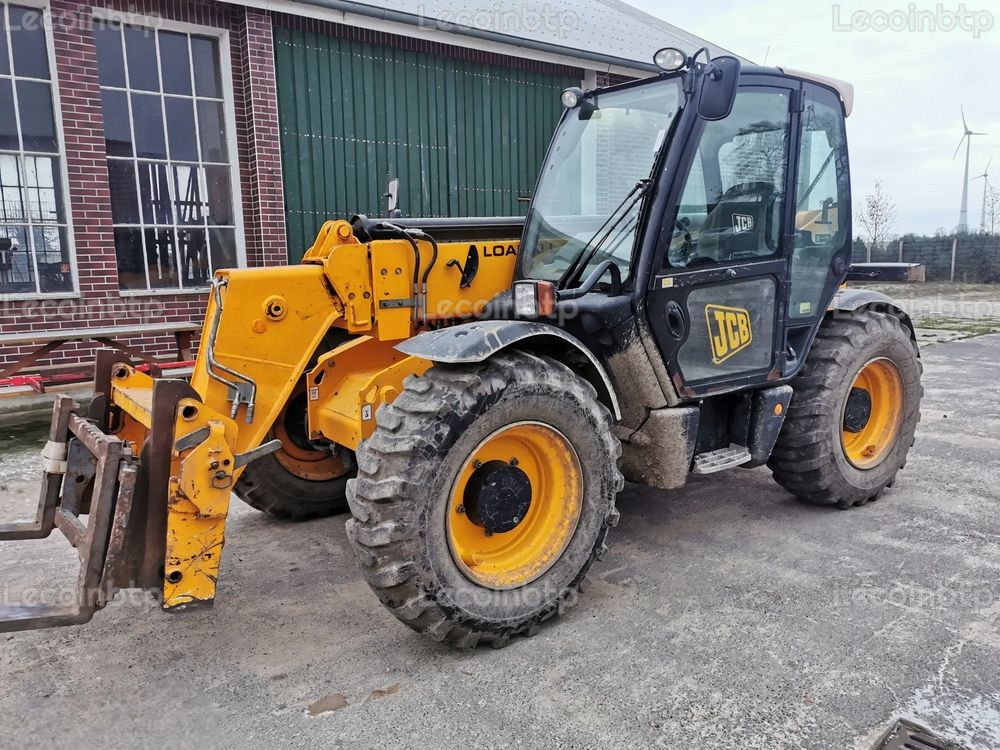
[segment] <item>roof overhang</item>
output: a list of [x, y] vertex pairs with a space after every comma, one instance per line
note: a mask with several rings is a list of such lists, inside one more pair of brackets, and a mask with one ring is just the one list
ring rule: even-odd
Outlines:
[[844, 106], [845, 112], [845, 116], [850, 116], [853, 110], [855, 92], [853, 84], [838, 79], [823, 75], [803, 71], [786, 67], [778, 67], [785, 74], [824, 85], [837, 91]]
[[419, 14], [383, 8], [351, 0], [229, 0], [235, 4], [275, 12], [312, 18], [406, 36], [413, 36], [414, 27], [419, 28], [421, 39], [462, 47], [472, 47], [479, 50], [538, 60], [567, 66], [637, 77], [659, 72], [651, 61], [642, 62], [589, 50], [578, 49], [540, 40], [524, 38], [491, 30], [451, 23], [447, 31], [435, 27]]

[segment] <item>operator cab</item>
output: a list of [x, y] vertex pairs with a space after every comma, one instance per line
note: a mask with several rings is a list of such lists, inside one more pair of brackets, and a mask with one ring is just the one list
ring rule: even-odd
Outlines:
[[[850, 84], [786, 69], [743, 66], [732, 56], [709, 60], [668, 49], [656, 55], [663, 72], [657, 77], [588, 92], [570, 88], [562, 96], [566, 108], [547, 155], [524, 229], [517, 279], [550, 288], [545, 296], [572, 303], [584, 313], [592, 306], [608, 327], [596, 341], [593, 323], [563, 324], [610, 360], [626, 341], [648, 330], [671, 380], [682, 399], [788, 380], [796, 373], [832, 298], [846, 276], [851, 252], [851, 200], [845, 122], [854, 98]], [[637, 327], [610, 322], [643, 317], [648, 324]], [[628, 308], [609, 316], [609, 305]]]

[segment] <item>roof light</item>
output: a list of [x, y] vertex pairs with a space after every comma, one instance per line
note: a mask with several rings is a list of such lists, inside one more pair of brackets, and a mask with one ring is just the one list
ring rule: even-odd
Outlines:
[[568, 109], [572, 109], [578, 106], [582, 100], [584, 93], [580, 88], [572, 87], [563, 91], [561, 95], [561, 101], [564, 107]]
[[688, 59], [686, 53], [677, 48], [671, 47], [667, 47], [659, 50], [655, 53], [653, 60], [656, 67], [665, 72], [675, 72], [686, 67]]

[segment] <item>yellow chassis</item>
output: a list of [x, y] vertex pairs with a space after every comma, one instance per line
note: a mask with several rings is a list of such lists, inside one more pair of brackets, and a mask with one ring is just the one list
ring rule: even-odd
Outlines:
[[[347, 221], [327, 222], [299, 266], [222, 271], [218, 274], [208, 307], [189, 396], [176, 402], [169, 455], [142, 454], [149, 462], [169, 462], [162, 584], [163, 608], [176, 609], [214, 600], [231, 491], [248, 460], [277, 446], [264, 444], [275, 421], [303, 377], [308, 389], [308, 423], [311, 439], [329, 441], [353, 450], [374, 431], [378, 407], [396, 398], [407, 376], [425, 372], [431, 362], [399, 353], [394, 345], [425, 329], [474, 316], [498, 293], [511, 287], [517, 242], [443, 243], [426, 281], [426, 296], [414, 294], [414, 247], [404, 239], [359, 243]], [[113, 366], [107, 396], [110, 430], [138, 455], [143, 452], [154, 422], [156, 380], [124, 364]], [[472, 283], [463, 289], [459, 281], [472, 244], [484, 259]], [[346, 341], [316, 358], [332, 329], [343, 329]], [[421, 270], [431, 264], [432, 246], [427, 241], [417, 242]], [[252, 407], [245, 395], [234, 404], [233, 393], [253, 382]]]

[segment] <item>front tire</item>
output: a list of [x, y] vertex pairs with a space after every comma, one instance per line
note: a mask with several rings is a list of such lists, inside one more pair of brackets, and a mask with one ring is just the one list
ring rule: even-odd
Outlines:
[[481, 643], [504, 646], [511, 635], [529, 633], [572, 604], [593, 561], [606, 550], [605, 537], [619, 517], [613, 503], [624, 482], [616, 464], [622, 448], [611, 432], [612, 419], [591, 385], [554, 359], [518, 352], [502, 352], [481, 364], [469, 366], [435, 365], [421, 377], [408, 377], [399, 398], [378, 410], [376, 431], [358, 449], [359, 476], [347, 484], [352, 516], [346, 527], [367, 580], [384, 605], [406, 625], [437, 640], [468, 648]]
[[806, 502], [845, 508], [863, 505], [878, 498], [885, 488], [891, 486], [906, 460], [920, 415], [922, 365], [909, 331], [897, 317], [868, 309], [846, 314], [835, 314], [824, 321], [800, 374], [792, 382], [794, 394], [779, 438], [768, 464], [777, 483]]

